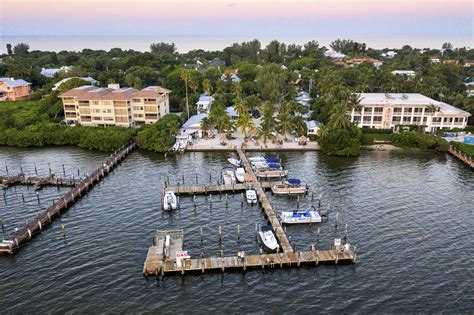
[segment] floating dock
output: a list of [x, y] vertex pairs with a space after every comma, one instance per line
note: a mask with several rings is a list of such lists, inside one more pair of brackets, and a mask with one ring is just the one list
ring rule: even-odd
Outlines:
[[106, 176], [124, 159], [128, 156], [128, 155], [136, 146], [136, 142], [131, 142], [131, 143], [121, 148], [109, 157], [100, 167], [80, 181], [74, 188], [65, 194], [44, 211], [26, 222], [26, 226], [18, 230], [9, 238], [0, 242], [0, 253], [5, 253], [12, 254], [14, 251], [19, 249], [21, 245], [31, 239], [33, 235], [42, 231], [44, 227], [51, 223], [54, 218], [59, 217], [62, 211], [66, 209], [72, 205], [86, 193], [92, 187]]

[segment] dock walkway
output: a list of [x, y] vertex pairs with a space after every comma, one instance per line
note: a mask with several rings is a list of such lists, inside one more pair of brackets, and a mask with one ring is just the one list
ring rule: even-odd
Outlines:
[[31, 239], [34, 234], [41, 232], [46, 225], [50, 224], [55, 217], [59, 217], [61, 215], [61, 211], [66, 209], [72, 205], [86, 193], [92, 187], [106, 176], [124, 159], [128, 156], [128, 155], [136, 146], [136, 142], [131, 142], [131, 143], [121, 148], [109, 157], [100, 167], [80, 181], [74, 188], [65, 194], [44, 211], [26, 222], [27, 224], [23, 228], [19, 229], [9, 238], [0, 242], [0, 253], [6, 253], [10, 254], [19, 249], [21, 245]]
[[[248, 185], [253, 185], [253, 181], [248, 183], [243, 183], [227, 185], [209, 185], [201, 184], [203, 185], [183, 186], [174, 186], [166, 187], [166, 191], [171, 191], [178, 195], [189, 195], [208, 194], [235, 193], [242, 192], [246, 190], [250, 186]], [[262, 189], [270, 189], [275, 182], [263, 182], [259, 185], [261, 185]]]
[[29, 177], [22, 173], [11, 176], [0, 176], [0, 188], [7, 188], [11, 186], [20, 185], [33, 185], [36, 191], [48, 185], [55, 186], [69, 187], [73, 187], [81, 183], [81, 179], [62, 178], [58, 178], [51, 174], [51, 175], [42, 178], [38, 177]]
[[237, 148], [237, 152], [242, 163], [247, 173], [249, 173], [253, 185], [257, 194], [260, 203], [268, 220], [272, 226], [278, 240], [280, 244], [281, 248], [284, 253], [291, 253], [294, 251], [282, 227], [280, 222], [271, 205], [268, 199], [260, 182], [253, 171], [251, 165], [244, 152], [241, 148]]

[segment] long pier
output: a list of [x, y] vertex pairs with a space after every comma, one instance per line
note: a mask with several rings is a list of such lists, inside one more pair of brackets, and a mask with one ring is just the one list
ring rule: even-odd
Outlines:
[[73, 187], [80, 184], [81, 180], [72, 178], [58, 178], [51, 174], [49, 176], [40, 178], [41, 177], [27, 177], [24, 173], [20, 173], [20, 174], [12, 176], [0, 176], [0, 188], [7, 188], [11, 186], [20, 185], [33, 185], [36, 191], [48, 185], [55, 186], [69, 187]]
[[[171, 191], [178, 195], [189, 195], [210, 194], [217, 193], [215, 194], [228, 193], [233, 193], [242, 192], [246, 190], [249, 185], [253, 185], [253, 182], [249, 182], [247, 183], [232, 184], [222, 185], [204, 185], [186, 186], [175, 186], [165, 187], [166, 191]], [[270, 182], [260, 182], [262, 189], [270, 189], [274, 183]]]
[[23, 228], [16, 230], [14, 234], [9, 238], [0, 242], [0, 253], [6, 253], [10, 254], [19, 249], [21, 245], [25, 243], [32, 238], [32, 236], [40, 232], [57, 217], [61, 216], [61, 212], [71, 206], [96, 184], [102, 180], [106, 176], [124, 159], [128, 156], [128, 155], [136, 146], [136, 142], [133, 142], [121, 148], [113, 154], [98, 168], [79, 182], [75, 187], [65, 194], [44, 211], [26, 222], [26, 224]]
[[271, 205], [268, 199], [265, 194], [264, 190], [260, 182], [257, 178], [252, 168], [250, 163], [242, 149], [238, 147], [237, 152], [241, 161], [244, 166], [246, 172], [250, 174], [250, 177], [260, 203], [268, 220], [272, 226], [278, 240], [280, 244], [281, 248], [284, 253], [291, 253], [294, 251], [282, 227], [280, 222]]

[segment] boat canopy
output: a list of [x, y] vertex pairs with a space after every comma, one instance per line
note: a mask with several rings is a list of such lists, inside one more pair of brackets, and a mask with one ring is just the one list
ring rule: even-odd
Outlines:
[[281, 167], [281, 165], [277, 163], [272, 163], [268, 164], [268, 167], [273, 169], [277, 169]]
[[287, 180], [289, 184], [293, 185], [297, 185], [301, 184], [301, 180], [294, 178], [289, 179]]
[[270, 158], [265, 158], [265, 161], [268, 163], [279, 163], [279, 159], [275, 157], [268, 157]]

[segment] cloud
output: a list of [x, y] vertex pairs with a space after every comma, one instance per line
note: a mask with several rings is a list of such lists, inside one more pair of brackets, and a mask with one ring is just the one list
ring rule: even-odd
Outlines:
[[237, 6], [237, 3], [235, 2], [230, 2], [225, 5], [228, 7], [233, 7]]

